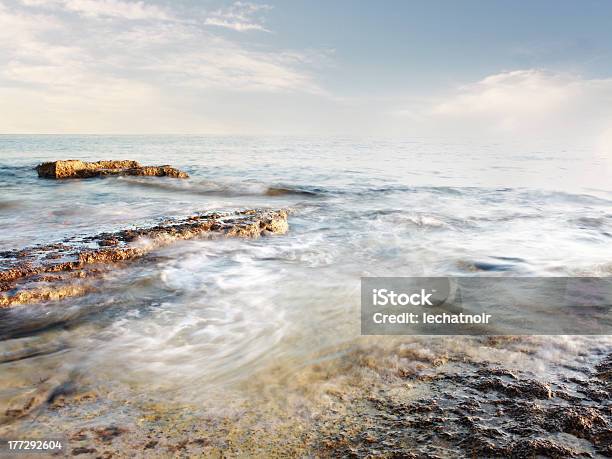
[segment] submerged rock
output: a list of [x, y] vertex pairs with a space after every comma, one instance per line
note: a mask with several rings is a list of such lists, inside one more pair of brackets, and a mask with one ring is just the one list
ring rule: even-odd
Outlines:
[[79, 160], [60, 160], [58, 161], [42, 163], [36, 167], [39, 177], [54, 179], [81, 178], [86, 178], [113, 175], [154, 176], [160, 177], [164, 176], [176, 178], [188, 178], [188, 174], [168, 165], [156, 166], [142, 166], [138, 162], [130, 160], [106, 160], [94, 162], [87, 162]]
[[154, 249], [177, 240], [186, 239], [207, 235], [215, 236], [255, 238], [269, 233], [282, 234], [288, 230], [287, 210], [274, 211], [262, 209], [220, 213], [205, 213], [178, 220], [168, 221], [152, 227], [129, 229], [82, 238], [73, 238], [59, 243], [0, 253], [0, 308], [20, 304], [60, 299], [83, 294], [95, 289], [95, 285], [87, 280], [91, 278], [96, 279], [118, 263], [142, 257]]

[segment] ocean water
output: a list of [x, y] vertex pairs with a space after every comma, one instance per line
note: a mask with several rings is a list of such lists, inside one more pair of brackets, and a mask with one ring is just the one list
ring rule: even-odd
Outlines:
[[[72, 236], [153, 224], [169, 217], [183, 217], [199, 211], [257, 208], [290, 208], [289, 233], [252, 240], [226, 239], [181, 241], [156, 251], [148, 261], [120, 268], [105, 282], [104, 291], [55, 303], [19, 306], [2, 312], [3, 334], [0, 349], [5, 357], [25, 347], [33, 357], [0, 363], [1, 397], [44, 376], [61, 375], [104, 387], [119, 397], [173, 400], [200, 400], [240, 385], [275, 364], [283, 376], [321, 360], [333, 358], [359, 341], [360, 276], [496, 275], [501, 276], [610, 276], [612, 272], [612, 187], [609, 158], [552, 145], [528, 148], [517, 145], [417, 139], [404, 140], [158, 136], [0, 136], [0, 251], [53, 242]], [[189, 180], [127, 177], [61, 181], [39, 179], [33, 168], [43, 160], [68, 159], [135, 159], [144, 164], [170, 164], [190, 173]], [[568, 357], [606, 338], [548, 338], [528, 363], [535, 369], [545, 369], [549, 362]], [[470, 347], [471, 337], [453, 340], [452, 346]], [[503, 354], [510, 361], [518, 360], [517, 354]], [[421, 346], [433, 346], [424, 338]]]

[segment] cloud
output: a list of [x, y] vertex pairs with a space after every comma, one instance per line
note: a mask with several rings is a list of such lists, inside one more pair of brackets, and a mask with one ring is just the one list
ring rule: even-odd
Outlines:
[[129, 2], [118, 0], [22, 0], [23, 5], [34, 7], [59, 8], [85, 16], [92, 17], [110, 17], [121, 18], [129, 20], [145, 20], [150, 19], [167, 20], [171, 17], [163, 10], [157, 6], [145, 4], [143, 1]]
[[207, 132], [223, 123], [211, 117], [211, 100], [217, 101], [222, 93], [226, 104], [232, 104], [242, 93], [267, 95], [274, 94], [323, 94], [309, 70], [315, 57], [310, 53], [279, 49], [255, 50], [205, 29], [195, 15], [181, 15], [140, 2], [73, 0], [25, 0], [27, 5], [9, 7], [0, 0], [0, 96], [0, 129], [4, 132], [97, 132], [154, 131], [161, 128], [166, 132]]
[[229, 29], [241, 32], [253, 30], [271, 32], [261, 24], [261, 19], [256, 17], [259, 12], [271, 9], [271, 6], [264, 4], [256, 4], [238, 1], [234, 3], [229, 7], [224, 9], [220, 9], [214, 12], [205, 20], [205, 24]]
[[[0, 0], [0, 131], [5, 132], [173, 132], [305, 133], [389, 135], [503, 140], [581, 142], [612, 153], [612, 78], [590, 78], [576, 74], [530, 69], [497, 72], [471, 82], [422, 94], [389, 90], [373, 96], [355, 89], [349, 80], [333, 95], [322, 87], [316, 74], [335, 68], [325, 52], [286, 49], [275, 44], [258, 45], [256, 35], [221, 34], [218, 27], [207, 27], [216, 21], [235, 31], [266, 30], [260, 17], [270, 6], [239, 2], [209, 13], [172, 3], [154, 4], [142, 1], [110, 0]], [[333, 75], [327, 74], [325, 80], [333, 84]]]
[[547, 140], [554, 139], [593, 143], [602, 142], [612, 130], [612, 78], [604, 79], [585, 78], [579, 75], [534, 69], [524, 69], [493, 74], [473, 83], [462, 85], [441, 95], [422, 100], [408, 108], [396, 112], [423, 132], [462, 137], [531, 140], [538, 139]]
[[579, 109], [590, 108], [590, 103], [602, 97], [610, 99], [612, 87], [612, 79], [604, 80], [588, 80], [575, 75], [561, 74], [536, 70], [519, 70], [489, 76], [473, 84], [462, 87], [452, 96], [434, 106], [431, 111], [432, 116], [467, 119], [487, 119], [486, 126], [498, 131], [510, 131], [524, 129], [535, 124], [541, 126], [552, 122], [557, 123], [562, 118], [574, 119]]

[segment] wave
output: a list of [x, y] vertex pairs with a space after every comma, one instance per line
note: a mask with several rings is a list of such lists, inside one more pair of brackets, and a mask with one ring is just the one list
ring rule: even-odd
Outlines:
[[481, 195], [483, 191], [496, 193], [513, 191], [510, 189], [494, 189], [488, 190], [477, 187], [423, 186], [388, 185], [378, 186], [335, 187], [310, 185], [295, 185], [277, 184], [271, 185], [254, 181], [230, 182], [206, 180], [172, 181], [158, 180], [150, 180], [145, 178], [129, 177], [112, 177], [121, 184], [178, 192], [207, 195], [242, 196], [262, 195], [267, 196], [282, 196], [293, 195], [313, 197], [326, 196], [352, 196], [383, 195], [397, 193], [426, 193], [446, 195], [457, 195], [474, 194]]
[[278, 187], [268, 187], [265, 193], [268, 196], [298, 195], [313, 196], [318, 196], [322, 194], [322, 190], [310, 190], [302, 188]]
[[324, 194], [325, 190], [315, 187], [300, 187], [280, 185], [278, 186], [270, 186], [259, 183], [241, 183], [205, 181], [174, 183], [157, 180], [135, 179], [131, 178], [119, 177], [116, 182], [132, 186], [141, 187], [166, 191], [211, 196], [268, 196], [272, 197], [283, 196], [295, 196], [318, 197]]
[[524, 259], [516, 257], [495, 256], [491, 257], [491, 261], [477, 260], [460, 260], [456, 263], [460, 270], [470, 272], [487, 272], [496, 273], [512, 271], [521, 271], [524, 266], [520, 266], [526, 263]]

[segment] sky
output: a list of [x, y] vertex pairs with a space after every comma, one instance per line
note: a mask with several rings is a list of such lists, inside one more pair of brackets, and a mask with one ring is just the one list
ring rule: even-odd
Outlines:
[[287, 0], [282, 1], [144, 0], [0, 0], [0, 133], [130, 133], [418, 136], [511, 139], [557, 138], [588, 143], [603, 149], [612, 147], [612, 4], [606, 0], [509, 2], [500, 0], [427, 1]]

